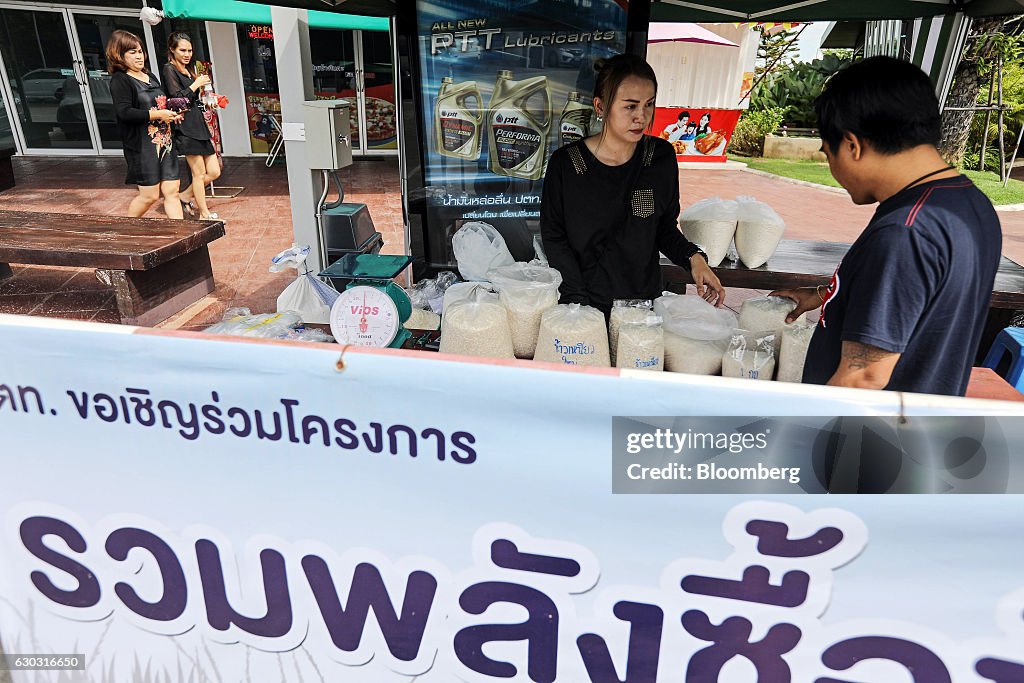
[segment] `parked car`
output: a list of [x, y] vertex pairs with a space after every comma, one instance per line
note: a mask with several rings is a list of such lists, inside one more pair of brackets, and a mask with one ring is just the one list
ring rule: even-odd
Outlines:
[[[84, 140], [89, 138], [88, 126], [81, 91], [76, 80], [73, 76], [66, 79], [64, 86], [64, 96], [57, 107], [56, 120], [68, 140]], [[91, 96], [100, 125], [115, 122], [115, 113], [109, 87], [110, 77], [107, 73], [91, 71], [89, 83]]]
[[[69, 69], [44, 68], [32, 70], [26, 73], [20, 82], [24, 90], [23, 96], [28, 100], [60, 101], [65, 91], [65, 81], [70, 75], [73, 79], [73, 72]], [[13, 83], [18, 84], [17, 79]]]

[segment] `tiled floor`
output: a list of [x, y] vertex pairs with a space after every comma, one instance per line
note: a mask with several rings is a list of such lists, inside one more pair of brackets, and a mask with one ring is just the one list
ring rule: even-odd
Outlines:
[[[211, 208], [226, 220], [226, 236], [210, 245], [217, 290], [160, 326], [199, 330], [219, 320], [228, 307], [246, 307], [258, 314], [276, 309], [276, 298], [294, 276], [293, 272], [271, 273], [267, 270], [271, 257], [291, 245], [292, 233], [286, 170], [282, 164], [266, 169], [262, 159], [228, 159], [219, 186], [245, 186], [238, 198], [211, 200]], [[704, 197], [750, 195], [770, 203], [787, 222], [786, 238], [852, 242], [870, 218], [874, 207], [855, 207], [846, 194], [813, 188], [739, 170], [684, 169], [680, 171], [681, 204], [685, 207]], [[71, 213], [123, 215], [136, 189], [123, 185], [124, 163], [120, 157], [97, 158], [14, 158], [17, 187], [0, 194], [0, 208]], [[14, 277], [0, 282], [0, 312], [111, 322], [117, 321], [112, 291], [97, 281], [91, 269], [26, 267], [13, 264]], [[346, 201], [367, 203], [377, 229], [384, 234], [387, 252], [400, 253], [405, 245], [397, 159], [376, 159], [357, 162], [340, 173], [346, 189]], [[1024, 263], [1024, 212], [1000, 212], [1004, 233], [1004, 254]], [[736, 310], [744, 299], [764, 291], [731, 289], [726, 300]], [[156, 207], [149, 215], [161, 215]]]

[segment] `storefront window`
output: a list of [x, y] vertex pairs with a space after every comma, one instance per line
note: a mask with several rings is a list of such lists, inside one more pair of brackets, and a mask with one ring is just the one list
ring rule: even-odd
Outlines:
[[273, 122], [280, 120], [280, 99], [278, 87], [272, 27], [267, 25], [239, 24], [237, 28], [245, 102], [249, 126], [252, 153], [268, 153], [276, 136], [276, 128]]
[[0, 98], [0, 150], [15, 149], [12, 124], [2, 98]]
[[[353, 149], [363, 152], [360, 131], [362, 117], [367, 117], [366, 144], [367, 149], [397, 149], [396, 134], [394, 81], [390, 39], [386, 32], [309, 29], [314, 92], [317, 99], [347, 99], [351, 101], [350, 126]], [[267, 153], [277, 136], [276, 122], [280, 120], [280, 104], [272, 28], [264, 25], [239, 25], [237, 29], [252, 152]], [[363, 49], [361, 56], [356, 53], [357, 33], [361, 33]], [[361, 89], [366, 97], [360, 97]]]

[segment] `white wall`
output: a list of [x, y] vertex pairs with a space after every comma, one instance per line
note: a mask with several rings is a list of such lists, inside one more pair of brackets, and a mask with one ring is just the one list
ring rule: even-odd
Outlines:
[[739, 45], [734, 47], [684, 42], [665, 42], [648, 45], [647, 59], [654, 69], [658, 78], [657, 107], [679, 106], [730, 109], [747, 108], [749, 100], [740, 101], [744, 72], [754, 72], [759, 34], [750, 27], [708, 23], [701, 26]]
[[249, 133], [236, 30], [236, 24], [225, 22], [205, 22], [212, 58], [216, 93], [227, 96], [230, 102], [228, 107], [218, 111], [221, 129], [224, 156], [248, 156], [252, 155]]

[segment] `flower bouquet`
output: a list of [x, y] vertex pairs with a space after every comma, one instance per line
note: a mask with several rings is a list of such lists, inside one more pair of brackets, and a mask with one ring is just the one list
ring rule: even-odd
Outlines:
[[[148, 128], [148, 133], [153, 143], [157, 146], [158, 158], [162, 159], [171, 148], [173, 139], [170, 125], [163, 121], [150, 121]], [[159, 95], [156, 99], [157, 106], [153, 109], [160, 110], [168, 110], [181, 115], [189, 109], [189, 100], [185, 98], [169, 98]]]

